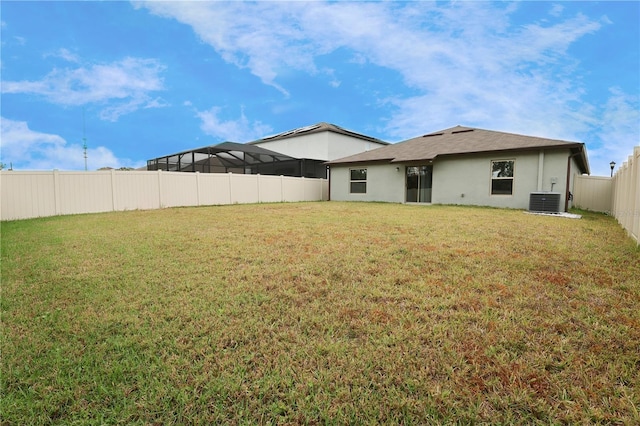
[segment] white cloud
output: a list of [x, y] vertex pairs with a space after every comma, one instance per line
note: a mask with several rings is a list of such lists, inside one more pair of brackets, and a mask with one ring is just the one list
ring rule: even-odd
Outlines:
[[126, 102], [113, 104], [102, 109], [98, 115], [101, 119], [114, 122], [118, 120], [119, 117], [136, 111], [140, 109], [161, 108], [170, 106], [170, 104], [161, 98], [152, 99], [147, 96], [142, 96], [138, 97], [133, 97]]
[[[510, 127], [526, 128], [531, 120], [532, 105], [543, 107], [537, 119], [547, 123], [551, 117], [580, 116], [571, 104], [579, 98], [580, 88], [572, 79], [570, 61], [567, 69], [567, 49], [580, 37], [598, 30], [602, 24], [579, 14], [551, 23], [531, 23], [523, 26], [511, 24], [511, 16], [519, 5], [476, 2], [457, 2], [445, 5], [430, 3], [362, 3], [344, 2], [328, 3], [312, 2], [308, 3], [166, 2], [143, 2], [135, 5], [147, 7], [151, 12], [190, 25], [199, 37], [218, 51], [225, 60], [242, 68], [247, 68], [264, 82], [288, 93], [279, 76], [292, 69], [326, 77], [327, 86], [335, 87], [345, 79], [329, 70], [317, 70], [316, 57], [342, 49], [352, 53], [351, 63], [377, 65], [398, 72], [413, 95], [380, 101], [396, 107], [389, 119], [388, 135], [402, 139], [434, 128], [434, 122], [452, 124], [512, 123]], [[564, 69], [553, 67], [562, 61]], [[556, 7], [551, 11], [556, 14], [561, 9]]]
[[[325, 78], [328, 87], [349, 86], [349, 77], [317, 66], [318, 58], [338, 51], [351, 55], [347, 62], [364, 66], [374, 65], [395, 71], [405, 83], [394, 98], [378, 99], [379, 105], [389, 108], [383, 130], [390, 139], [400, 140], [438, 129], [460, 124], [589, 143], [592, 147], [602, 143], [602, 151], [612, 156], [619, 145], [621, 152], [630, 153], [633, 145], [638, 143], [637, 101], [622, 92], [614, 93], [606, 106], [590, 104], [580, 76], [578, 59], [571, 56], [571, 48], [577, 41], [611, 23], [606, 16], [594, 18], [568, 12], [563, 4], [549, 4], [547, 13], [540, 21], [516, 19], [521, 3], [457, 2], [446, 3], [424, 2], [267, 2], [249, 3], [227, 2], [146, 2], [137, 4], [160, 16], [171, 18], [190, 26], [202, 41], [210, 45], [228, 62], [249, 70], [264, 82], [288, 95], [286, 76], [296, 71]], [[221, 122], [218, 118], [219, 110], [213, 109], [201, 115], [203, 127], [212, 133], [238, 134], [237, 128], [251, 128], [244, 115], [237, 121]], [[600, 154], [597, 148], [589, 153], [597, 163]]]
[[[0, 151], [2, 155], [1, 161], [7, 166], [11, 164], [15, 170], [84, 170], [84, 154], [83, 147], [79, 144], [69, 144], [60, 136], [31, 130], [26, 122], [11, 120], [0, 116]], [[119, 159], [107, 147], [90, 147], [87, 151], [87, 168], [92, 171], [102, 167], [140, 167], [145, 164], [125, 159]]]
[[564, 6], [561, 4], [553, 4], [549, 13], [550, 13], [550, 15], [557, 17], [561, 16], [564, 10]]
[[[105, 120], [116, 121], [121, 115], [129, 113], [141, 108], [167, 106], [165, 103], [151, 97], [151, 93], [164, 90], [163, 79], [159, 76], [165, 67], [153, 59], [128, 58], [109, 64], [99, 64], [71, 69], [54, 69], [42, 79], [37, 81], [2, 81], [2, 94], [31, 94], [45, 97], [49, 102], [62, 105], [83, 105], [91, 103], [104, 104], [104, 109], [100, 115]], [[66, 55], [68, 60], [73, 59], [71, 53], [63, 50], [60, 54]]]
[[80, 63], [80, 57], [72, 52], [65, 48], [60, 48], [54, 52], [45, 54], [44, 57], [50, 57], [59, 58], [64, 60], [68, 62], [76, 63]]
[[601, 175], [609, 175], [609, 162], [614, 161], [620, 166], [632, 154], [634, 146], [640, 146], [640, 100], [638, 96], [632, 96], [624, 93], [618, 88], [611, 88], [609, 98], [603, 109], [598, 127], [597, 137], [601, 142], [600, 146], [589, 151], [592, 174]]
[[202, 121], [201, 128], [204, 133], [224, 141], [243, 142], [256, 140], [273, 131], [271, 127], [258, 121], [250, 122], [242, 110], [239, 119], [224, 120], [220, 118], [222, 108], [218, 107], [213, 107], [205, 111], [197, 111], [197, 115]]
[[299, 27], [299, 13], [307, 7], [313, 7], [313, 4], [292, 2], [283, 3], [201, 2], [151, 2], [135, 2], [137, 8], [143, 5], [157, 15], [173, 18], [192, 27], [195, 33], [206, 43], [215, 48], [226, 61], [239, 67], [248, 69], [265, 83], [275, 88], [288, 97], [288, 91], [275, 81], [280, 71], [288, 69], [302, 70], [312, 73], [317, 72], [314, 62], [314, 57], [319, 51], [317, 40], [310, 40], [304, 28]]
[[0, 141], [2, 149], [3, 162], [7, 162], [10, 159], [16, 161], [21, 158], [29, 157], [29, 153], [38, 150], [39, 146], [57, 147], [66, 145], [64, 139], [57, 135], [47, 134], [33, 131], [29, 129], [26, 122], [19, 122], [1, 117], [0, 122], [1, 137]]

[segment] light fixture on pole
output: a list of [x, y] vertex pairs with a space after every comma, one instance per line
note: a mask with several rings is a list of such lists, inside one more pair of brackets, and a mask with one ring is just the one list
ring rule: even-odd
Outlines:
[[613, 161], [611, 161], [609, 165], [610, 165], [611, 171], [611, 178], [613, 175], [613, 171], [615, 167], [616, 163]]

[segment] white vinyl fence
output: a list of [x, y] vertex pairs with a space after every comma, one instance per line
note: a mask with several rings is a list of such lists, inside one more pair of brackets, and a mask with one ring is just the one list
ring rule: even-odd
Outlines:
[[640, 245], [640, 146], [636, 146], [633, 152], [615, 174], [613, 178], [605, 177], [577, 176], [574, 185], [574, 207], [606, 213], [614, 217]]
[[612, 214], [618, 221], [640, 245], [640, 146], [634, 147], [634, 152], [615, 174], [613, 180]]
[[60, 215], [116, 211], [156, 209], [168, 207], [187, 206], [220, 205], [242, 203], [317, 201], [328, 199], [328, 180], [279, 176], [232, 174], [189, 173], [161, 171], [121, 171], [112, 170], [93, 172], [66, 172], [58, 171], [36, 172], [0, 171], [0, 220], [13, 220]]
[[612, 203], [613, 179], [609, 177], [595, 176], [577, 175], [574, 181], [573, 195], [574, 199], [573, 206], [582, 209], [610, 214]]

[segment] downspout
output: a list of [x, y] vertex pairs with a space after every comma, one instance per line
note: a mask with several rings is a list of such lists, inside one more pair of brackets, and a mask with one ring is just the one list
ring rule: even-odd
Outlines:
[[331, 201], [331, 170], [330, 166], [327, 166], [327, 170], [328, 188], [328, 196], [327, 201]]
[[565, 192], [566, 190], [565, 197], [565, 203], [564, 210], [566, 213], [568, 209], [569, 195], [570, 193], [569, 188], [570, 184], [571, 168], [571, 159], [577, 156], [581, 153], [577, 152], [579, 153], [575, 153], [568, 156], [567, 169], [566, 183]]

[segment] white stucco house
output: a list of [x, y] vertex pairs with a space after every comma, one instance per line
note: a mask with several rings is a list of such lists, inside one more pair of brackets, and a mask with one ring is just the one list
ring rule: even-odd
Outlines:
[[297, 158], [306, 159], [328, 161], [373, 150], [390, 144], [384, 141], [325, 122], [321, 122], [316, 124], [287, 131], [247, 143], [249, 144]]
[[565, 211], [570, 207], [574, 175], [590, 174], [584, 143], [564, 141], [458, 126], [386, 146], [329, 161], [330, 171], [330, 199], [346, 201], [375, 201], [405, 203], [463, 204], [523, 209], [529, 209], [540, 204], [543, 211]]

